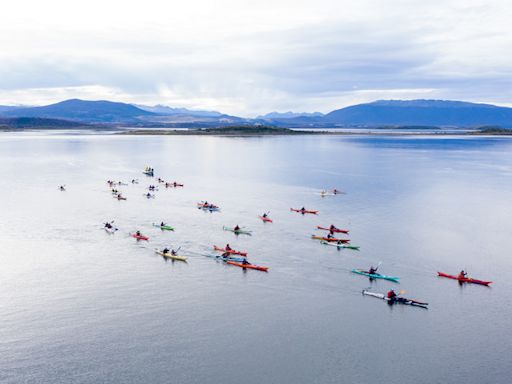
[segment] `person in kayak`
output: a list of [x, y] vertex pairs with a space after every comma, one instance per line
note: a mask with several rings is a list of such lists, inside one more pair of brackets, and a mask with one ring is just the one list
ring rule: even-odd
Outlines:
[[171, 249], [171, 255], [173, 256], [177, 256], [177, 251], [173, 249], [172, 251]]
[[147, 198], [150, 198], [152, 195], [148, 192], [146, 195]]
[[105, 228], [111, 229], [112, 227], [111, 223], [107, 223], [109, 222], [105, 223]]
[[141, 232], [138, 230], [137, 229], [136, 234], [137, 236], [141, 236]]
[[240, 228], [238, 224], [234, 227], [234, 229], [232, 230], [236, 231], [240, 231]]
[[225, 252], [220, 256], [225, 260], [229, 259], [230, 255], [231, 256], [229, 252]]
[[327, 239], [331, 239], [335, 237], [333, 235], [331, 232], [327, 234]]
[[376, 274], [377, 272], [378, 267], [374, 268], [375, 267], [371, 266], [368, 272], [370, 274]]
[[463, 279], [467, 278], [467, 273], [463, 270], [462, 269], [458, 276], [458, 279]]
[[265, 218], [267, 218], [268, 214], [267, 216], [267, 213], [263, 213], [262, 217]]
[[305, 207], [303, 207], [300, 209], [301, 212], [305, 212], [306, 211]]
[[59, 185], [59, 189], [62, 191], [65, 191], [65, 187], [62, 185], [60, 187]]
[[163, 249], [162, 253], [165, 255], [169, 253], [169, 249], [167, 247]]
[[232, 249], [229, 244], [226, 244], [225, 250], [228, 251], [232, 251]]
[[246, 265], [252, 265], [247, 261], [248, 260], [244, 258], [241, 263], [241, 264]]
[[387, 294], [387, 298], [391, 301], [393, 301], [397, 300], [397, 295], [392, 288]]
[[164, 227], [166, 224], [162, 221], [160, 224], [161, 227]]

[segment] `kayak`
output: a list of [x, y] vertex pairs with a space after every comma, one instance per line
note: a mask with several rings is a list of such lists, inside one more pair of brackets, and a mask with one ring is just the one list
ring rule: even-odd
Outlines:
[[325, 241], [321, 241], [321, 243], [325, 245], [337, 247], [339, 249], [341, 248], [346, 249], [350, 249], [359, 251], [361, 247], [357, 246], [341, 244], [330, 243]]
[[154, 171], [143, 171], [142, 173], [148, 176], [154, 176]]
[[119, 200], [128, 200], [126, 199], [128, 198], [124, 197], [118, 195], [113, 197], [116, 198]]
[[104, 229], [107, 233], [112, 234], [113, 234], [119, 229], [112, 227], [110, 228], [104, 227]]
[[156, 195], [152, 194], [147, 195], [149, 194], [144, 194], [142, 195], [149, 199], [151, 198], [155, 198], [155, 196]]
[[470, 283], [488, 286], [488, 285], [492, 283], [491, 281], [484, 281], [476, 279], [470, 278], [460, 278], [457, 276], [446, 274], [442, 272], [437, 272], [439, 277], [444, 277], [457, 280], [460, 282], [466, 283]]
[[337, 228], [330, 230], [332, 229], [324, 227], [318, 226], [317, 225], [317, 229], [321, 230], [332, 231], [334, 233], [341, 233], [348, 234], [349, 232], [349, 230], [337, 229]]
[[165, 187], [167, 188], [172, 187], [184, 187], [184, 184], [182, 184], [176, 183], [176, 185], [173, 183], [165, 183]]
[[148, 241], [149, 239], [149, 237], [141, 235], [136, 235], [138, 234], [134, 233], [132, 234], [131, 235], [131, 236], [138, 240], [143, 240]]
[[213, 205], [206, 205], [202, 203], [197, 203], [198, 209], [200, 209], [212, 211], [216, 211], [220, 209], [219, 207], [212, 204]]
[[214, 250], [216, 251], [223, 252], [223, 253], [227, 252], [234, 255], [238, 255], [246, 257], [247, 256], [247, 252], [238, 251], [234, 250], [227, 250], [224, 248], [219, 247], [215, 245], [214, 246]]
[[243, 262], [245, 259], [241, 257], [238, 257], [230, 256], [226, 258], [220, 255], [206, 254], [203, 256], [214, 258], [223, 261], [227, 262], [228, 261], [239, 262]]
[[380, 274], [376, 273], [375, 274], [371, 274], [363, 270], [359, 269], [352, 269], [351, 272], [369, 277], [371, 279], [383, 279], [394, 282], [399, 283], [399, 277], [393, 277]]
[[166, 258], [169, 258], [174, 260], [185, 261], [185, 262], [187, 261], [187, 257], [178, 255], [173, 255], [169, 252], [167, 253], [163, 253], [163, 252], [156, 249], [155, 248], [155, 253], [156, 253]]
[[228, 231], [230, 231], [238, 235], [241, 234], [249, 235], [250, 236], [252, 235], [252, 231], [245, 230], [241, 229], [237, 230], [223, 226], [223, 230]]
[[333, 238], [329, 238], [315, 235], [311, 235], [312, 239], [325, 241], [328, 242], [334, 242], [349, 243], [350, 241], [351, 240], [345, 239]]
[[160, 228], [162, 230], [167, 230], [174, 231], [174, 228], [168, 225], [161, 226], [161, 225], [153, 223], [153, 226], [156, 227]]
[[300, 213], [305, 214], [318, 214], [319, 211], [317, 210], [305, 210], [290, 208], [291, 211]]
[[417, 300], [408, 299], [399, 297], [394, 299], [393, 300], [388, 298], [385, 294], [380, 293], [376, 293], [364, 290], [363, 289], [362, 294], [374, 297], [388, 301], [390, 304], [394, 303], [398, 303], [406, 305], [416, 306], [424, 308], [428, 308], [428, 303], [416, 301]]
[[273, 220], [267, 217], [259, 216], [258, 217], [264, 222], [268, 222], [272, 223], [273, 221]]
[[269, 268], [267, 267], [260, 266], [249, 264], [244, 264], [232, 261], [227, 261], [227, 265], [228, 264], [240, 267], [242, 268], [253, 269], [267, 272]]

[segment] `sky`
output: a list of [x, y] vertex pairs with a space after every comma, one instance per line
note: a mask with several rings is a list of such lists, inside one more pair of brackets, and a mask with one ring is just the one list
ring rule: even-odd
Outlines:
[[505, 0], [351, 0], [292, 0], [237, 0], [138, 1], [126, 0], [15, 0], [1, 4], [2, 18], [0, 25], [0, 105], [43, 105], [71, 98], [100, 99], [150, 105], [158, 104], [196, 109], [215, 110], [239, 116], [251, 117], [272, 111], [327, 112], [346, 106], [381, 99], [445, 99], [492, 103], [512, 107], [512, 2]]

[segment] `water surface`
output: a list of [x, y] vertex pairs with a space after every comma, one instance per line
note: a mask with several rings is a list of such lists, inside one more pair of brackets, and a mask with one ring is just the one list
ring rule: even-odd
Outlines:
[[[512, 208], [512, 142], [509, 138], [483, 137], [313, 136], [253, 138], [177, 137], [7, 133], [0, 135], [1, 267], [0, 381], [7, 383], [87, 383], [110, 382], [137, 383], [372, 383], [376, 381], [398, 383], [508, 383], [512, 363], [510, 321], [512, 314], [510, 244]], [[249, 251], [251, 262], [271, 267], [269, 273], [246, 271], [204, 257], [213, 244], [227, 244]], [[361, 246], [361, 252], [325, 247], [308, 238], [316, 226], [333, 224], [350, 229], [352, 243]], [[361, 296], [361, 289], [369, 287], [380, 293], [393, 287], [407, 291], [403, 295], [430, 302], [429, 310], [404, 306], [389, 306], [377, 299]], [[149, 183], [157, 183], [140, 172], [150, 164], [163, 179], [185, 183], [185, 189], [161, 189], [154, 200], [142, 197]], [[478, 278], [494, 280], [492, 289], [435, 277], [438, 270], [456, 274], [462, 267]], [[401, 277], [400, 285], [384, 281], [371, 282], [349, 270], [379, 264], [382, 273]], [[153, 247], [180, 246], [189, 263], [167, 262], [153, 253]], [[108, 178], [127, 181], [138, 177], [140, 184], [120, 187], [128, 201], [114, 201], [105, 182]], [[196, 210], [195, 203], [203, 198], [221, 206], [219, 214]], [[221, 228], [238, 224], [250, 228], [254, 235], [237, 237]], [[104, 220], [114, 220], [121, 230], [111, 237], [100, 228]], [[288, 208], [304, 206], [321, 211], [317, 217], [291, 213]], [[347, 195], [322, 198], [317, 191], [334, 187], [347, 191]], [[137, 228], [150, 237], [150, 243], [138, 243], [127, 234]], [[163, 220], [176, 227], [176, 232], [162, 232], [151, 224]], [[256, 216], [268, 210], [275, 223], [264, 224]], [[67, 185], [67, 192], [57, 191], [60, 184]]]

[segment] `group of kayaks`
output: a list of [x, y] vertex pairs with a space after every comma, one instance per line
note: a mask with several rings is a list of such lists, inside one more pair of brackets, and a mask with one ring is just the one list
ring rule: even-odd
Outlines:
[[[263, 271], [267, 272], [270, 268], [249, 263], [247, 259], [248, 252], [231, 249], [228, 243], [225, 247], [213, 246], [213, 251], [220, 253], [203, 255], [221, 261], [226, 264], [242, 268]], [[350, 245], [350, 239], [339, 237], [350, 233], [348, 229], [341, 229], [332, 225], [328, 227], [317, 226], [316, 230], [329, 232], [325, 234], [314, 234], [310, 237], [315, 240], [319, 240], [321, 244], [336, 247], [340, 249], [346, 249], [359, 250], [359, 246]], [[381, 299], [391, 304], [397, 303], [407, 305], [428, 308], [428, 303], [407, 298], [396, 295], [393, 290], [385, 294], [364, 289], [361, 294]], [[399, 283], [400, 278], [377, 273], [377, 267], [369, 270], [355, 268], [351, 270], [352, 273], [367, 277], [371, 280], [378, 279]], [[464, 274], [452, 275], [437, 271], [438, 276], [455, 280], [462, 284], [466, 283], [488, 286], [493, 282], [471, 278]], [[172, 260], [187, 261], [187, 256], [178, 255], [176, 251], [165, 248], [164, 250], [154, 249], [155, 253], [161, 256]], [[252, 231], [237, 225], [235, 227], [223, 226], [223, 231], [229, 231], [237, 235], [252, 235]], [[219, 211], [221, 207], [204, 201], [196, 203], [198, 208], [207, 211]], [[311, 210], [303, 208], [290, 208], [290, 211], [302, 214], [318, 215], [319, 210]], [[108, 181], [115, 198], [126, 199], [113, 187], [119, 185], [125, 185], [125, 183]], [[164, 231], [174, 231], [173, 227], [162, 222], [161, 224], [154, 223], [151, 225]], [[164, 183], [165, 187], [183, 187], [183, 184], [175, 182], [170, 183], [158, 177], [158, 183]], [[129, 234], [138, 241], [149, 241], [149, 237], [137, 232]], [[267, 212], [257, 217], [265, 223], [273, 223]], [[334, 195], [344, 193], [338, 190], [320, 192], [322, 196]], [[147, 166], [143, 173], [149, 176], [154, 176], [154, 169]], [[117, 228], [111, 226], [104, 229], [111, 234], [116, 233]], [[152, 191], [157, 190], [153, 187]]]

